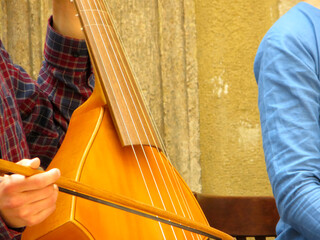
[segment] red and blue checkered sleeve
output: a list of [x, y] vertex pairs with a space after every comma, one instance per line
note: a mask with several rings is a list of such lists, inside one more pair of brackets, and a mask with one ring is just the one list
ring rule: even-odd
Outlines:
[[94, 78], [91, 69], [90, 59], [85, 41], [65, 37], [55, 32], [51, 25], [52, 18], [49, 21], [44, 52], [45, 61], [43, 63], [36, 86], [35, 97], [31, 96], [28, 101], [24, 102], [23, 109], [28, 111], [24, 115], [24, 129], [27, 130], [26, 135], [31, 157], [40, 157], [43, 167], [46, 168], [56, 153], [64, 138], [73, 111], [78, 107], [91, 95], [94, 85]]
[[[12, 100], [11, 104], [8, 108], [8, 116], [12, 116], [12, 113], [16, 113], [16, 122], [13, 117], [9, 117], [13, 122], [8, 127], [6, 134], [9, 138], [3, 141], [15, 141], [9, 144], [7, 151], [1, 151], [2, 157], [11, 161], [17, 161], [23, 158], [38, 157], [41, 159], [41, 165], [46, 168], [56, 153], [64, 138], [73, 111], [85, 101], [90, 95], [94, 87], [94, 79], [87, 49], [85, 41], [68, 38], [60, 35], [51, 27], [52, 19], [49, 22], [44, 51], [45, 58], [37, 82], [31, 79], [27, 73], [19, 66], [13, 64], [10, 59], [9, 56], [1, 45], [1, 51], [6, 70], [4, 78], [9, 94], [14, 97], [7, 100]], [[8, 240], [11, 239], [16, 240], [20, 239], [22, 229], [12, 229], [8, 228], [0, 216], [0, 239]]]
[[25, 228], [15, 229], [11, 229], [9, 228], [4, 224], [2, 219], [0, 217], [0, 239], [5, 240], [20, 240], [21, 238], [21, 234], [24, 229]]

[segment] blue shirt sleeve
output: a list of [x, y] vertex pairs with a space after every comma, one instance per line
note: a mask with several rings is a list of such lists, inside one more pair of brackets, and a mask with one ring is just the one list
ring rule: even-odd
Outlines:
[[[316, 36], [309, 24], [301, 27], [288, 25], [287, 28], [276, 28], [282, 23], [278, 23], [266, 36], [259, 47], [255, 62], [254, 69], [259, 91], [259, 98], [258, 102], [263, 139], [263, 144], [267, 169], [281, 219], [278, 228], [279, 239], [320, 239], [320, 130], [319, 126], [320, 94], [320, 84], [318, 74], [319, 61], [317, 41]], [[298, 29], [298, 32], [294, 32], [289, 29]]]

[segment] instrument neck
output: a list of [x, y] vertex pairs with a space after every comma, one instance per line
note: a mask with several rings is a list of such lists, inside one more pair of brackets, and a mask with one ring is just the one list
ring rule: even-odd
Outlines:
[[160, 141], [150, 118], [143, 99], [140, 93], [140, 89], [136, 82], [135, 78], [120, 41], [115, 30], [113, 22], [107, 6], [104, 1], [75, 0], [76, 7], [86, 36], [88, 46], [92, 59], [95, 71], [96, 78], [101, 82], [102, 92], [107, 101], [116, 128], [120, 139], [123, 146], [142, 145], [146, 145], [161, 148]]

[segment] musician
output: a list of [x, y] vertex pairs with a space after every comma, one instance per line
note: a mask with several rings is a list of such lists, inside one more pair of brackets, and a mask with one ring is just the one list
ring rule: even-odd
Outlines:
[[[46, 168], [57, 151], [65, 135], [72, 112], [89, 97], [92, 92], [94, 82], [86, 46], [78, 18], [76, 16], [74, 5], [68, 0], [53, 0], [53, 17], [49, 21], [44, 53], [45, 57], [37, 82], [31, 79], [27, 73], [19, 66], [13, 64], [1, 41], [0, 43], [0, 142], [1, 158], [34, 168], [42, 167]], [[58, 192], [55, 182], [60, 176], [59, 170], [54, 170], [28, 178], [16, 174], [3, 176], [0, 180], [0, 239], [20, 239], [24, 227], [40, 223], [54, 211]]]
[[316, 240], [320, 239], [320, 23], [320, 0], [307, 0], [301, 2], [280, 18], [268, 32], [261, 43], [256, 56], [254, 68], [259, 90], [259, 106], [265, 156], [267, 168], [280, 216], [280, 220], [277, 226], [278, 240]]

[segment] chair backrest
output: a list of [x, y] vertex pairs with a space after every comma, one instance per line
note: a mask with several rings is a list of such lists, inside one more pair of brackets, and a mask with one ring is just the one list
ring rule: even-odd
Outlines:
[[268, 237], [275, 237], [276, 235], [275, 228], [278, 221], [279, 217], [274, 198], [272, 197], [248, 197], [226, 196], [218, 196], [195, 193], [195, 195], [207, 218], [209, 223], [211, 226], [227, 233], [239, 240], [244, 240], [248, 237], [253, 237], [257, 240], [264, 240]]

